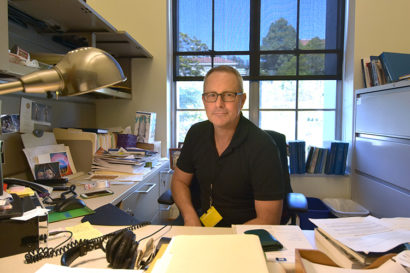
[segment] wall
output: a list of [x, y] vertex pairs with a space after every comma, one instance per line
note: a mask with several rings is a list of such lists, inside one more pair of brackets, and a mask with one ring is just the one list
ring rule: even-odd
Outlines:
[[384, 51], [410, 53], [410, 35], [408, 35], [410, 20], [409, 12], [410, 8], [410, 1], [406, 0], [396, 0], [392, 1], [378, 0], [361, 0], [356, 2], [355, 10], [356, 14], [355, 19], [354, 65], [354, 90], [359, 89], [364, 87], [360, 63], [361, 58], [373, 55], [379, 55]]
[[167, 21], [168, 17], [167, 8], [167, 0], [158, 0], [154, 1], [144, 0], [137, 1], [129, 0], [119, 0], [115, 1], [107, 0], [90, 0], [86, 2], [98, 13], [115, 27], [119, 30], [125, 30], [146, 49], [153, 55], [153, 59], [132, 59], [132, 70], [131, 83], [133, 100], [120, 100], [116, 99], [100, 100], [96, 102], [97, 126], [102, 127], [127, 126], [132, 125], [132, 129], [135, 122], [135, 111], [157, 112], [156, 136], [156, 140], [161, 140], [162, 144], [162, 155], [166, 157], [169, 126], [167, 118], [169, 112], [168, 103], [169, 94], [167, 82]]
[[[36, 95], [8, 94], [0, 97], [1, 107], [1, 114], [18, 114], [20, 110], [20, 102], [22, 97], [51, 106], [52, 108], [52, 118], [51, 123], [52, 127], [95, 127], [95, 117], [96, 109], [94, 104], [84, 100], [80, 97], [64, 98], [60, 98], [58, 101], [53, 99], [51, 100], [45, 98], [46, 94]], [[29, 166], [22, 150], [23, 146], [20, 135], [19, 133], [8, 133], [0, 135], [0, 139], [5, 140], [5, 163], [3, 166], [3, 172], [5, 177], [9, 176], [20, 177], [26, 179], [30, 178]]]
[[351, 189], [350, 176], [324, 175], [311, 175], [307, 174], [305, 175], [291, 175], [291, 183], [293, 192], [303, 193], [306, 197], [314, 197], [322, 199], [325, 198], [342, 198], [351, 199]]

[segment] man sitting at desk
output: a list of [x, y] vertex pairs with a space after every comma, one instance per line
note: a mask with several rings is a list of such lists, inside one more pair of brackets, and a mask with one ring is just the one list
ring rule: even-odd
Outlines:
[[[184, 224], [190, 226], [201, 226], [199, 217], [208, 212], [208, 219], [213, 218], [215, 210], [223, 217], [216, 226], [229, 226], [233, 224], [279, 224], [282, 210], [282, 200], [284, 196], [284, 180], [277, 148], [270, 136], [243, 116], [241, 111], [246, 99], [246, 95], [243, 91], [243, 83], [242, 78], [238, 71], [229, 66], [221, 66], [212, 68], [205, 76], [202, 98], [205, 108], [208, 120], [193, 125], [187, 133], [181, 153], [171, 183], [172, 196], [184, 220]], [[190, 189], [193, 180], [199, 184], [200, 207], [198, 211], [193, 206]], [[214, 225], [214, 223], [204, 225]]]

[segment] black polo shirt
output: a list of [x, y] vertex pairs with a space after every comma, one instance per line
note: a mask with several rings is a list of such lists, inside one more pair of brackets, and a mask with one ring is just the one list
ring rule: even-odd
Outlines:
[[284, 182], [279, 155], [276, 145], [269, 135], [241, 115], [241, 117], [231, 142], [225, 151], [219, 156], [216, 149], [213, 124], [209, 121], [204, 121], [193, 125], [187, 133], [181, 153], [177, 163], [178, 168], [187, 173], [193, 173], [199, 184], [200, 194], [200, 200], [202, 212], [206, 212], [210, 206], [210, 197], [212, 196], [214, 206], [224, 218], [217, 226], [229, 226], [233, 224], [241, 224], [256, 217], [254, 205], [254, 200], [279, 200], [284, 198]]

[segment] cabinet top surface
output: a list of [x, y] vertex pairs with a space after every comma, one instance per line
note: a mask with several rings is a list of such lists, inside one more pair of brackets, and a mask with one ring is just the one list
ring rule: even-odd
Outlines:
[[376, 92], [380, 91], [389, 90], [400, 88], [410, 87], [410, 80], [402, 80], [404, 81], [400, 81], [383, 85], [371, 87], [369, 88], [360, 89], [356, 90], [356, 95], [362, 94], [365, 93]]

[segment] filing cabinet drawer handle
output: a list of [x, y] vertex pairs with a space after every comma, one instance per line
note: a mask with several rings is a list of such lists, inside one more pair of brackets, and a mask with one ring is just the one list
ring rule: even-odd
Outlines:
[[173, 171], [170, 167], [167, 171], [161, 171], [160, 174], [163, 175], [167, 175], [168, 173], [168, 175], [173, 173], [174, 169]]
[[157, 185], [154, 183], [148, 183], [143, 186], [149, 186], [149, 188], [145, 190], [138, 190], [135, 192], [140, 193], [148, 193]]

